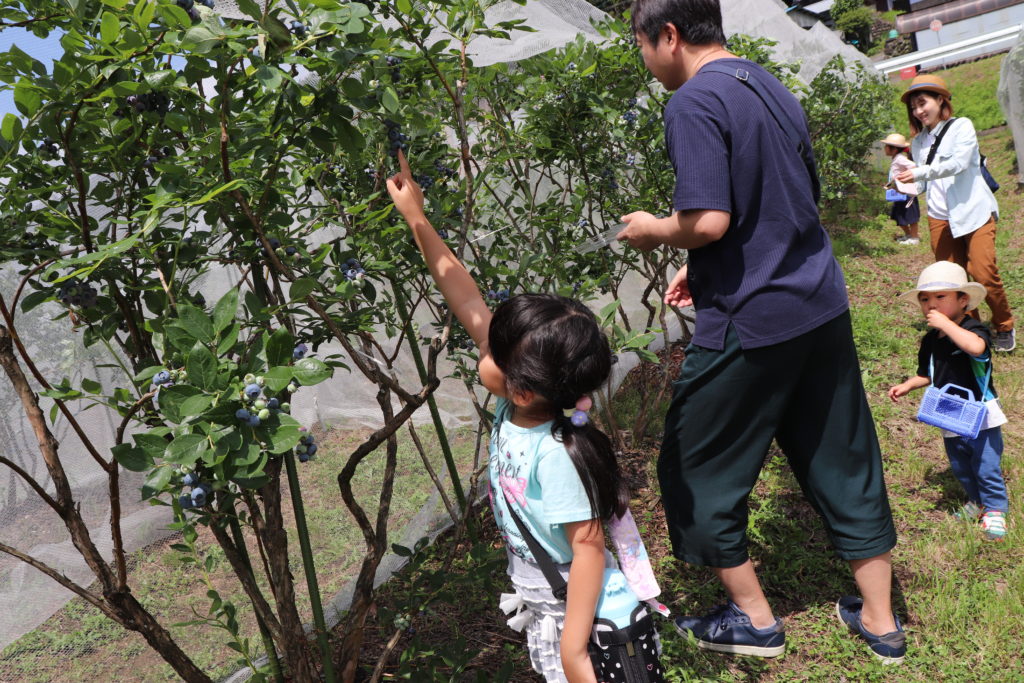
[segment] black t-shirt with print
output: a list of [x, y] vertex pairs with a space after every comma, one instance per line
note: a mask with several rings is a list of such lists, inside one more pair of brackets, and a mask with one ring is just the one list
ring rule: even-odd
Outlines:
[[[930, 378], [934, 387], [941, 388], [948, 384], [954, 384], [972, 390], [975, 400], [989, 400], [997, 397], [991, 378], [991, 334], [988, 327], [973, 317], [965, 316], [960, 323], [960, 327], [977, 335], [985, 341], [985, 351], [980, 357], [973, 357], [963, 351], [946, 336], [940, 336], [937, 329], [930, 330], [922, 339], [918, 357], [917, 375], [924, 377], [930, 377], [930, 359], [934, 364], [934, 376]], [[989, 377], [987, 389], [982, 396], [981, 386], [987, 373]]]

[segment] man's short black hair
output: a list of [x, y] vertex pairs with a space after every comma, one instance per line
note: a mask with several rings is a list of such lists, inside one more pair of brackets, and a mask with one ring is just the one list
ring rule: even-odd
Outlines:
[[652, 45], [657, 44], [661, 31], [666, 24], [673, 24], [677, 29], [682, 40], [691, 45], [725, 44], [726, 40], [722, 26], [721, 10], [719, 0], [634, 0], [631, 10], [631, 23], [634, 34], [644, 34]]

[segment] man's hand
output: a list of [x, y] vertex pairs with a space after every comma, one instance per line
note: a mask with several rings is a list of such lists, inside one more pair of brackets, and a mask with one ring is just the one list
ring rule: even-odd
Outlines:
[[684, 265], [677, 273], [671, 281], [663, 299], [665, 304], [675, 307], [683, 307], [693, 305], [693, 299], [688, 284], [688, 266]]
[[416, 220], [424, 217], [424, 197], [421, 189], [413, 179], [410, 168], [403, 152], [398, 149], [398, 158], [400, 166], [400, 171], [386, 181], [387, 188], [397, 209], [410, 225]]
[[631, 246], [645, 252], [660, 246], [663, 242], [655, 236], [657, 223], [660, 219], [645, 211], [636, 211], [621, 217], [621, 221], [626, 224], [624, 229], [617, 236], [618, 240], [627, 242]]

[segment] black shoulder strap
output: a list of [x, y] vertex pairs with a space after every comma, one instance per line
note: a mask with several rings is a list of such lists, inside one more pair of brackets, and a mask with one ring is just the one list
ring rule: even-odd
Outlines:
[[957, 118], [953, 117], [948, 120], [936, 137], [929, 151], [929, 153], [925, 163], [926, 166], [930, 166], [933, 161], [938, 149], [940, 143], [947, 131], [951, 128], [952, 124]]
[[816, 204], [820, 198], [820, 184], [813, 155], [800, 134], [800, 126], [792, 120], [774, 92], [763, 86], [750, 71], [713, 61], [701, 67], [700, 71], [706, 71], [720, 73], [733, 76], [750, 88], [761, 100], [768, 111], [795, 148], [806, 166], [813, 188], [813, 194]]
[[539, 543], [514, 509], [512, 503], [503, 489], [506, 506], [521, 534], [548, 582], [556, 599], [565, 601], [567, 594], [567, 583], [556, 567], [554, 562], [550, 555]]

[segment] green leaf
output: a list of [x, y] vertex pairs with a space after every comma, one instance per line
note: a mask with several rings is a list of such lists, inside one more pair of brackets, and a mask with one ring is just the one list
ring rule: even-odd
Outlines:
[[279, 69], [263, 64], [254, 72], [253, 77], [260, 82], [263, 86], [269, 90], [278, 90], [285, 77]]
[[219, 334], [233, 322], [237, 313], [238, 303], [238, 290], [235, 287], [223, 295], [215, 306], [213, 313], [213, 321], [214, 331]]
[[277, 393], [283, 390], [290, 383], [293, 378], [293, 372], [291, 366], [278, 366], [272, 368], [263, 375], [267, 390], [271, 393]]
[[117, 17], [114, 13], [105, 10], [102, 15], [100, 32], [102, 41], [109, 45], [113, 45], [117, 39], [120, 33], [120, 24]]
[[277, 454], [283, 453], [295, 447], [299, 442], [304, 432], [299, 431], [300, 424], [292, 417], [283, 413], [276, 415], [278, 424], [274, 425], [272, 420], [265, 430], [266, 436], [264, 440], [267, 445], [267, 449], [272, 453]]
[[191, 28], [186, 32], [182, 42], [186, 44], [191, 44], [191, 51], [197, 54], [204, 54], [212, 51], [223, 38], [223, 36], [215, 34], [206, 24], [197, 24]]
[[215, 388], [218, 369], [218, 363], [216, 358], [204, 344], [197, 342], [190, 351], [186, 363], [186, 369], [189, 381], [204, 389], [211, 390]]
[[221, 193], [233, 190], [244, 184], [243, 179], [234, 179], [208, 192], [198, 199], [188, 203], [188, 206], [194, 206], [204, 204], [208, 202]]
[[176, 322], [170, 324], [165, 327], [165, 334], [169, 343], [180, 351], [188, 351], [196, 342], [196, 338], [187, 330]]
[[133, 435], [135, 441], [136, 447], [144, 451], [149, 458], [153, 459], [162, 456], [168, 445], [167, 439], [162, 436], [152, 431]]
[[293, 368], [293, 376], [304, 386], [308, 386], [317, 384], [327, 379], [333, 375], [333, 369], [328, 366], [322, 361], [316, 358], [304, 358], [296, 362]]
[[133, 13], [135, 21], [140, 28], [144, 29], [148, 29], [149, 25], [152, 21], [155, 11], [155, 5], [153, 0], [137, 0]]
[[194, 465], [209, 447], [207, 436], [200, 434], [184, 434], [173, 439], [166, 449], [164, 455], [164, 461], [188, 466]]
[[301, 278], [292, 283], [289, 292], [290, 301], [295, 301], [305, 299], [316, 287], [317, 283], [314, 278], [305, 277], [307, 278]]
[[40, 107], [42, 102], [42, 98], [38, 91], [36, 86], [27, 79], [22, 79], [17, 82], [14, 91], [14, 101], [19, 111], [28, 117], [34, 116]]
[[94, 380], [87, 378], [83, 378], [82, 383], [82, 387], [85, 392], [93, 394], [97, 394], [101, 393], [103, 389], [101, 384]]
[[259, 22], [262, 18], [262, 12], [257, 4], [254, 0], [238, 0], [236, 2], [238, 9], [255, 20]]
[[381, 98], [381, 102], [386, 109], [391, 112], [396, 112], [400, 106], [398, 97], [395, 91], [392, 87], [387, 87], [384, 92]]
[[148, 499], [164, 491], [171, 479], [173, 474], [172, 468], [168, 466], [159, 466], [151, 472], [143, 484], [141, 492], [143, 501]]
[[195, 307], [186, 305], [179, 303], [177, 307], [178, 319], [175, 324], [180, 326], [185, 329], [192, 335], [194, 339], [205, 342], [212, 342], [214, 339], [214, 328], [211, 319], [201, 310]]
[[161, 389], [158, 394], [158, 403], [161, 411], [165, 418], [172, 422], [177, 423], [181, 422], [183, 418], [181, 411], [182, 404], [188, 399], [201, 394], [200, 390], [188, 385], [176, 385], [171, 387]]
[[23, 128], [21, 120], [14, 113], [6, 113], [0, 126], [0, 134], [7, 141], [12, 142], [21, 136]]
[[178, 408], [181, 418], [185, 419], [199, 415], [205, 411], [212, 405], [213, 397], [202, 394], [185, 399]]
[[266, 345], [266, 351], [268, 366], [286, 365], [292, 358], [292, 354], [294, 350], [294, 339], [289, 331], [283, 327], [279, 327], [269, 338]]
[[115, 446], [111, 449], [116, 461], [127, 470], [135, 472], [143, 472], [153, 467], [154, 461], [150, 458], [146, 452], [139, 448], [132, 447], [130, 444], [123, 443]]
[[22, 312], [26, 312], [30, 311], [53, 296], [52, 292], [45, 290], [42, 290], [32, 293], [23, 298], [21, 302], [21, 308]]

